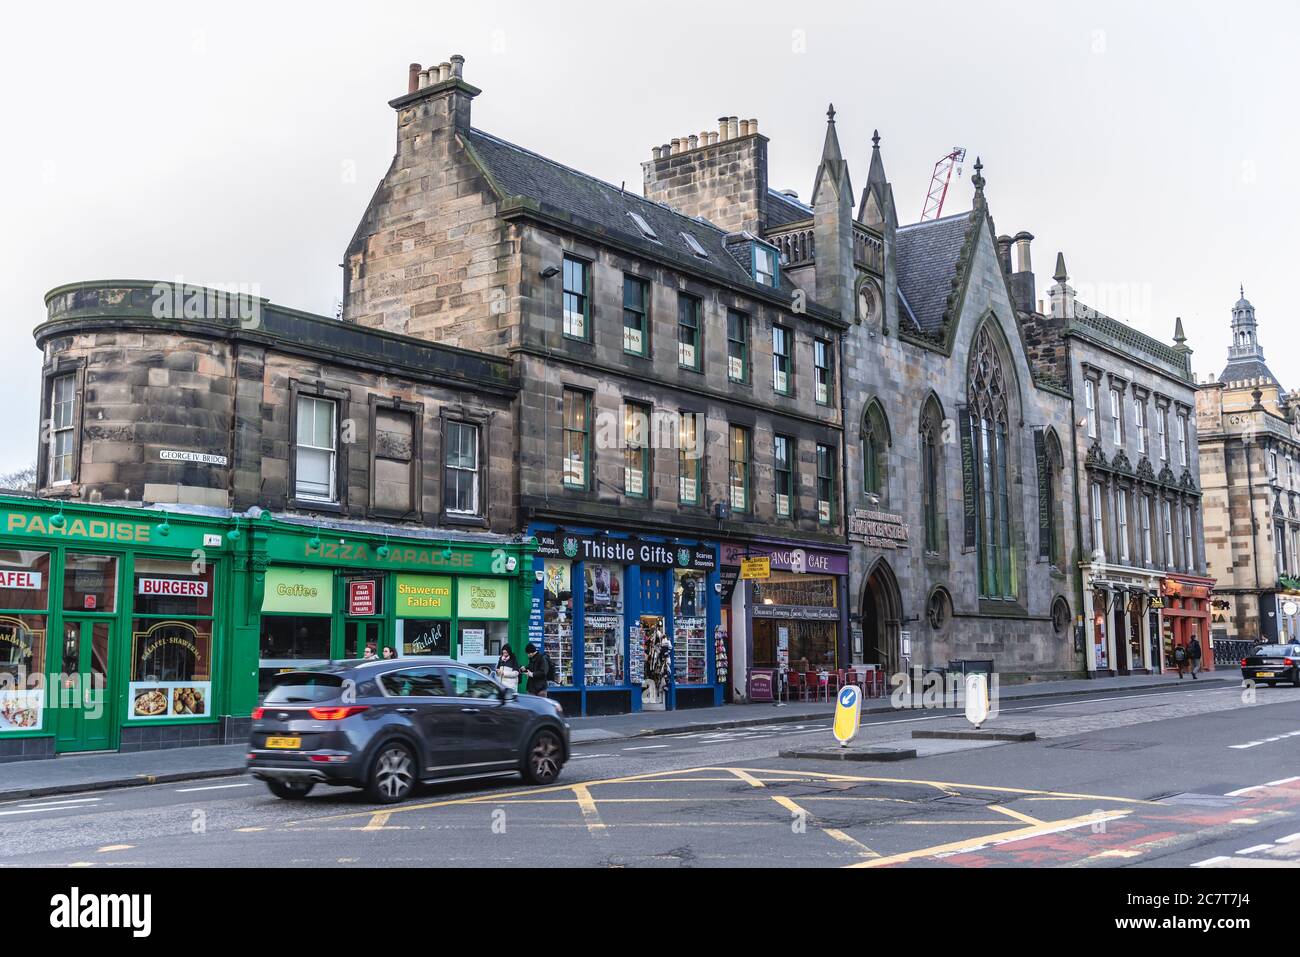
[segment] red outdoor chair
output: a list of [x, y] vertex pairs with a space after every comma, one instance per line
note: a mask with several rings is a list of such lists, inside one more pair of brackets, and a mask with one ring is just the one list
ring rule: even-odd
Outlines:
[[805, 680], [805, 676], [798, 672], [794, 671], [790, 671], [786, 673], [787, 685], [787, 701], [793, 692], [798, 692], [800, 700], [806, 700], [807, 694], [807, 686]]

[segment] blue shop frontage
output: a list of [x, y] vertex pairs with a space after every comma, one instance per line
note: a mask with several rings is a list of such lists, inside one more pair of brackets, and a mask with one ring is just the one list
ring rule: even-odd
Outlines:
[[545, 650], [559, 675], [548, 691], [571, 714], [608, 714], [721, 705], [728, 672], [726, 636], [722, 628], [719, 543], [697, 539], [648, 536], [616, 530], [535, 524], [527, 532], [538, 541], [528, 640]]

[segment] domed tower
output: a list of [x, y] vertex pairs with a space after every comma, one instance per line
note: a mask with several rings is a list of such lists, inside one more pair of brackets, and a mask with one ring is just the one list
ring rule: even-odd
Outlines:
[[1279, 384], [1265, 363], [1263, 351], [1258, 341], [1256, 316], [1254, 306], [1245, 298], [1243, 286], [1240, 298], [1233, 307], [1231, 325], [1233, 338], [1230, 346], [1228, 361], [1220, 378], [1224, 383], [1235, 383], [1262, 379], [1271, 384]]

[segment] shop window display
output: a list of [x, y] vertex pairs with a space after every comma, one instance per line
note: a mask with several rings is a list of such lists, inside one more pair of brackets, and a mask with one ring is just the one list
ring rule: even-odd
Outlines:
[[623, 684], [624, 668], [622, 641], [624, 615], [623, 566], [588, 562], [584, 566], [585, 587], [584, 630], [584, 660], [585, 680], [587, 685], [619, 685]]
[[547, 561], [544, 565], [544, 651], [553, 663], [557, 672], [556, 686], [573, 686], [573, 603], [571, 577], [572, 563], [565, 561]]
[[46, 617], [42, 615], [22, 615], [0, 614], [0, 731], [31, 731], [40, 729], [43, 721]]
[[27, 550], [0, 550], [0, 610], [21, 611], [47, 611], [49, 603], [48, 594], [49, 589], [50, 553]]
[[704, 684], [707, 680], [707, 637], [705, 577], [697, 572], [679, 569], [675, 573], [674, 602], [674, 677], [677, 684]]

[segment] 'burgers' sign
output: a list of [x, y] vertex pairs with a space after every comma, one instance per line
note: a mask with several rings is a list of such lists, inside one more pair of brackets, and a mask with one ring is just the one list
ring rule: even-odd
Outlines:
[[139, 594], [143, 596], [182, 597], [204, 598], [208, 596], [208, 585], [207, 581], [197, 580], [154, 578], [139, 578], [137, 588]]

